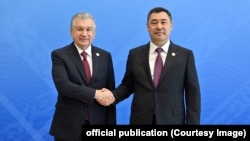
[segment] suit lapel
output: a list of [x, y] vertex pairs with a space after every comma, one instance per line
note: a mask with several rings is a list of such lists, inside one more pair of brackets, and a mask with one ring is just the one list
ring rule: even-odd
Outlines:
[[150, 81], [152, 86], [154, 87], [154, 83], [152, 79], [150, 68], [149, 63], [149, 52], [150, 44], [148, 44], [150, 43], [146, 44], [144, 48], [142, 48], [141, 56], [144, 69], [149, 81]]
[[173, 64], [176, 57], [177, 54], [178, 56], [177, 51], [177, 47], [176, 49], [172, 43], [170, 43], [170, 44], [166, 60], [165, 61], [165, 62], [162, 73], [160, 78], [159, 83], [160, 85], [160, 83], [166, 74], [171, 65]]
[[93, 60], [92, 64], [93, 62], [92, 67], [93, 67], [92, 74], [92, 79], [90, 80], [93, 80], [98, 72], [97, 72], [99, 64], [101, 61], [97, 60], [101, 57], [98, 57], [102, 54], [99, 52], [98, 52], [97, 48], [93, 46], [92, 47], [92, 62]]
[[68, 53], [70, 57], [71, 57], [73, 62], [74, 62], [77, 68], [78, 69], [80, 74], [82, 78], [86, 83], [88, 82], [87, 77], [85, 74], [85, 73], [82, 62], [81, 58], [74, 44], [72, 43], [70, 46]]
[[[173, 64], [177, 54], [177, 49], [174, 44], [170, 43], [170, 44], [166, 60], [165, 61], [164, 67], [160, 78], [159, 83], [160, 85], [160, 83], [166, 74], [171, 65]], [[149, 52], [150, 44], [148, 44], [150, 43], [146, 44], [144, 48], [140, 51], [142, 51], [141, 54], [141, 55], [143, 66], [149, 80], [151, 80], [151, 84], [154, 88], [154, 83], [152, 79], [151, 73], [149, 65]]]

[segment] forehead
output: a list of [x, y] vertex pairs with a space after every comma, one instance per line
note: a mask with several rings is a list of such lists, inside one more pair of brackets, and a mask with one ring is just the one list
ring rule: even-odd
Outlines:
[[90, 27], [92, 27], [94, 26], [94, 23], [92, 19], [86, 19], [76, 18], [75, 20], [74, 18], [73, 25], [76, 26]]
[[163, 12], [158, 12], [160, 13], [152, 13], [149, 18], [149, 21], [156, 20], [170, 20], [169, 15], [168, 17], [167, 13]]

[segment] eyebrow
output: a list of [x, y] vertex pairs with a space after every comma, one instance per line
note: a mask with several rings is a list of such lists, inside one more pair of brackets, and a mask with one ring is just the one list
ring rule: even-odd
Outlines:
[[[153, 19], [150, 21], [158, 21], [158, 19]], [[165, 21], [163, 20], [167, 21], [167, 19], [159, 19], [161, 21]]]

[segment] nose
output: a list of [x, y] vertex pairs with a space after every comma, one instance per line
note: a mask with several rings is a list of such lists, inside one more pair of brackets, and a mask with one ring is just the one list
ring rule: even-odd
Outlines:
[[81, 33], [82, 36], [86, 35], [87, 33], [86, 29], [85, 31], [84, 29]]
[[161, 29], [162, 28], [162, 24], [159, 22], [156, 26], [157, 29]]

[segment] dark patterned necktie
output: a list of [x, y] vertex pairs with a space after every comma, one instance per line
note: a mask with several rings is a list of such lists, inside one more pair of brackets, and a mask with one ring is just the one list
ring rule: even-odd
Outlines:
[[163, 67], [163, 63], [162, 58], [160, 52], [161, 54], [162, 48], [157, 47], [159, 48], [156, 49], [156, 51], [158, 54], [155, 62], [154, 73], [154, 79], [153, 77], [155, 87], [157, 87], [160, 77]]
[[[85, 71], [88, 81], [89, 82], [90, 82], [91, 76], [90, 68], [89, 64], [87, 60], [87, 54], [84, 50], [81, 54], [83, 57], [83, 62], [82, 60]], [[88, 121], [89, 123], [89, 112], [87, 108], [87, 112], [85, 116], [85, 122]]]
[[89, 64], [87, 60], [87, 54], [84, 50], [81, 54], [83, 57], [83, 64], [85, 71], [88, 81], [89, 82], [91, 78], [91, 75], [90, 68]]

